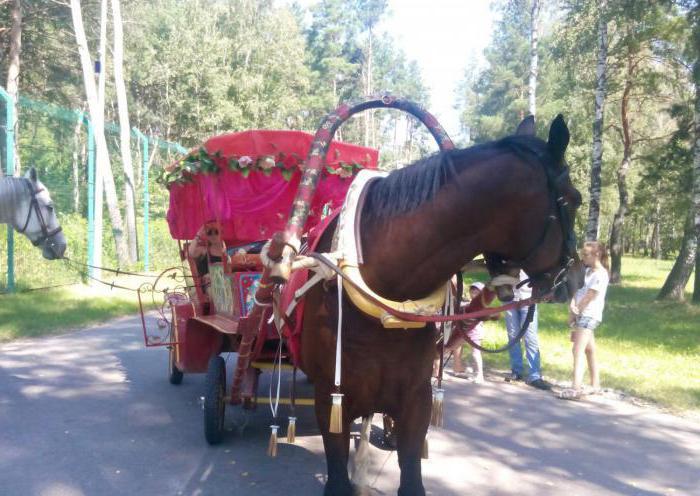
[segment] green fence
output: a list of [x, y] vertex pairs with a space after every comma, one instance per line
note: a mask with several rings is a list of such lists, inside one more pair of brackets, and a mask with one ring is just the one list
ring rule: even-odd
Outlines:
[[[95, 146], [91, 123], [86, 113], [20, 97], [17, 116], [12, 116], [12, 106], [6, 92], [0, 87], [0, 148], [4, 174], [15, 175], [13, 123], [18, 116], [19, 155], [22, 173], [32, 166], [37, 169], [40, 179], [50, 192], [68, 243], [68, 253], [71, 259], [79, 263], [91, 264], [94, 260], [94, 184]], [[172, 263], [176, 256], [176, 246], [169, 238], [165, 221], [168, 194], [154, 179], [154, 174], [149, 173], [188, 151], [180, 145], [164, 140], [134, 128], [131, 134], [131, 153], [135, 176], [139, 260], [131, 269], [154, 270]], [[13, 233], [9, 227], [4, 236], [0, 234], [0, 293], [36, 289], [84, 281], [85, 275], [60, 261], [46, 261], [24, 236]], [[124, 176], [122, 167], [118, 125], [109, 123], [104, 127], [117, 191], [123, 203]], [[105, 207], [103, 229], [102, 266], [117, 267], [116, 254], [108, 215]]]

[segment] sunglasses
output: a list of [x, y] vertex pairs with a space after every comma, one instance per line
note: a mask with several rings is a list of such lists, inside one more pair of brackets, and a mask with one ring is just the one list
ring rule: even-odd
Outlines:
[[217, 236], [219, 235], [219, 231], [215, 229], [210, 229], [206, 231], [207, 236]]

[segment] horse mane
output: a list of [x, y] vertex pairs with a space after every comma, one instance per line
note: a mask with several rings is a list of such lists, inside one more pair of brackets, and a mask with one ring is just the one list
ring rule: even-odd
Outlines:
[[490, 157], [511, 152], [524, 161], [535, 166], [539, 163], [544, 163], [546, 167], [550, 166], [545, 141], [531, 136], [514, 135], [496, 141], [485, 143], [462, 149], [443, 151], [417, 161], [405, 168], [394, 170], [387, 176], [372, 183], [367, 194], [366, 201], [367, 209], [365, 215], [376, 220], [407, 213], [434, 199], [440, 189], [464, 169], [475, 163], [479, 158]]
[[8, 223], [12, 221], [16, 205], [17, 206], [18, 200], [26, 194], [26, 187], [24, 184], [25, 179], [14, 177], [0, 177], [0, 223]]

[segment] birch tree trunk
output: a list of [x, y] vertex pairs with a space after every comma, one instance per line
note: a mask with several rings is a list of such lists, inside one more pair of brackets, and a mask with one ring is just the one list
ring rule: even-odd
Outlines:
[[12, 99], [13, 113], [15, 117], [14, 128], [14, 155], [15, 159], [14, 168], [14, 172], [16, 176], [21, 176], [21, 164], [19, 150], [19, 120], [18, 107], [20, 66], [22, 23], [22, 9], [20, 0], [14, 0], [11, 10], [10, 46], [8, 56], [8, 69], [6, 85], [6, 90]]
[[658, 300], [668, 299], [681, 302], [684, 301], [684, 290], [693, 271], [694, 266], [696, 262], [697, 244], [694, 221], [694, 216], [691, 210], [688, 215], [685, 223], [684, 234], [680, 251], [678, 256], [664, 284], [656, 298]]
[[[126, 265], [128, 261], [126, 245], [123, 236], [122, 220], [118, 208], [110, 208], [117, 206], [115, 190], [104, 131], [104, 114], [100, 104], [98, 93], [93, 74], [93, 67], [88, 48], [82, 17], [80, 0], [70, 0], [71, 12], [82, 68], [88, 106], [94, 130], [96, 145], [95, 198], [94, 212], [95, 216], [95, 256], [94, 261], [96, 266], [100, 266], [102, 262], [102, 210], [103, 194], [106, 193], [116, 248], [117, 255], [120, 265]], [[99, 273], [95, 273], [95, 277], [99, 277]]]
[[80, 214], [80, 180], [81, 154], [82, 142], [81, 138], [82, 124], [82, 115], [79, 115], [76, 120], [76, 124], [74, 128], [74, 142], [72, 170], [73, 190], [73, 211]]
[[694, 41], [696, 49], [696, 58], [693, 69], [693, 77], [695, 89], [694, 124], [694, 135], [695, 139], [694, 148], [693, 173], [693, 199], [694, 227], [696, 239], [696, 260], [694, 288], [692, 302], [695, 304], [700, 304], [700, 46], [700, 11], [700, 6], [696, 6], [695, 20], [695, 24], [692, 38]]
[[111, 0], [113, 20], [113, 27], [114, 43], [113, 47], [114, 67], [114, 72], [120, 127], [120, 144], [122, 161], [124, 172], [124, 194], [129, 258], [132, 263], [138, 259], [137, 246], [134, 174], [131, 153], [130, 135], [131, 129], [129, 120], [127, 96], [123, 73], [123, 26], [119, 0]]
[[[94, 247], [94, 254], [93, 263], [97, 266], [101, 266], [102, 260], [102, 199], [103, 195], [102, 174], [103, 151], [102, 146], [104, 140], [97, 140], [98, 136], [104, 136], [104, 123], [103, 118], [98, 111], [98, 95], [93, 73], [93, 66], [88, 47], [82, 19], [80, 0], [71, 0], [70, 5], [73, 25], [80, 58], [88, 108], [96, 140], [96, 152], [94, 186], [94, 235], [93, 239]], [[99, 269], [93, 274], [99, 279], [100, 275]]]
[[539, 0], [533, 0], [531, 12], [531, 28], [530, 51], [530, 61], [529, 84], [528, 88], [529, 96], [529, 111], [531, 115], [536, 116], [536, 90], [538, 70], [538, 54], [537, 50], [538, 40], [538, 29], [539, 15], [541, 7]]
[[107, 143], [103, 132], [101, 136], [97, 136], [97, 142], [102, 141], [106, 156], [103, 177], [105, 198], [112, 228], [118, 262], [121, 267], [128, 266], [130, 262], [129, 251], [124, 230], [124, 224], [119, 207], [119, 203], [115, 184], [110, 162], [107, 152]]
[[[127, 243], [123, 226], [123, 221], [119, 207], [119, 203], [106, 141], [106, 137], [103, 131], [102, 136], [104, 143], [103, 149], [105, 158], [103, 162], [102, 176], [105, 198], [109, 214], [118, 262], [120, 266], [128, 265], [130, 261]], [[101, 0], [100, 41], [99, 52], [100, 70], [98, 82], [98, 97], [99, 111], [104, 124], [104, 111], [106, 94], [105, 90], [106, 80], [106, 70], [107, 66], [106, 59], [108, 4], [107, 0]]]
[[599, 2], [598, 51], [598, 56], [596, 68], [595, 113], [593, 128], [592, 160], [590, 178], [590, 193], [589, 210], [585, 236], [587, 240], [597, 240], [599, 233], [600, 200], [601, 192], [601, 178], [603, 147], [604, 109], [606, 94], [606, 73], [608, 42], [607, 35], [607, 21], [603, 10], [605, 6], [605, 0]]
[[652, 254], [652, 258], [657, 259], [661, 259], [661, 239], [660, 226], [661, 206], [659, 200], [657, 196], [655, 207], [654, 215], [653, 219], [652, 242], [651, 252]]
[[626, 181], [626, 177], [630, 167], [632, 158], [632, 141], [629, 114], [629, 104], [634, 68], [631, 55], [627, 56], [627, 73], [621, 103], [621, 115], [623, 150], [623, 157], [617, 172], [617, 182], [619, 197], [619, 203], [618, 208], [614, 216], [609, 246], [611, 262], [610, 282], [614, 284], [621, 282], [621, 260], [623, 252], [622, 237], [625, 216], [628, 208], [629, 196]]
[[[372, 93], [372, 59], [373, 55], [372, 50], [373, 50], [372, 43], [372, 28], [370, 24], [368, 38], [367, 64], [366, 67], [365, 92], [366, 96], [370, 96]], [[365, 125], [364, 134], [364, 146], [369, 147], [373, 146], [371, 142], [372, 130], [372, 110], [370, 109], [364, 112], [365, 116], [364, 121]]]

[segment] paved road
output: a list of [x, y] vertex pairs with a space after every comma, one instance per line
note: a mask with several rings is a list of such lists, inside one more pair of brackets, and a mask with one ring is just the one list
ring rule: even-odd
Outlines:
[[[182, 386], [171, 386], [165, 379], [166, 351], [143, 348], [137, 318], [124, 318], [96, 328], [55, 337], [20, 341], [0, 346], [0, 492], [3, 496], [144, 495], [321, 495], [325, 471], [321, 439], [316, 435], [311, 411], [301, 415], [296, 446], [281, 444], [276, 460], [264, 456], [269, 433], [269, 412], [263, 408], [246, 418], [238, 408], [230, 411], [226, 417], [232, 431], [221, 446], [209, 447], [203, 439], [201, 411], [197, 401], [203, 387], [203, 376], [186, 376]], [[424, 462], [424, 483], [430, 495], [519, 495], [700, 495], [700, 427], [697, 423], [606, 398], [582, 403], [563, 402], [545, 393], [495, 380], [479, 387], [454, 378], [446, 383], [447, 415], [445, 428], [430, 432], [430, 459]], [[399, 482], [396, 454], [373, 447], [372, 482], [374, 495], [395, 494]]]

